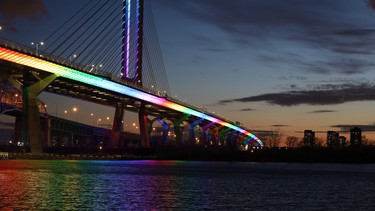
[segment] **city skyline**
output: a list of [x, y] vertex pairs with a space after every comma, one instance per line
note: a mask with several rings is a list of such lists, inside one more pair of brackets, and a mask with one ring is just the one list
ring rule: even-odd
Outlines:
[[[375, 32], [375, 12], [371, 7], [370, 1], [349, 0], [344, 2], [337, 0], [304, 1], [290, 0], [281, 2], [277, 1], [234, 1], [229, 4], [225, 1], [179, 1], [157, 0], [151, 2], [170, 85], [173, 95], [195, 105], [204, 106], [222, 116], [241, 123], [252, 131], [281, 129], [286, 135], [303, 136], [303, 130], [326, 131], [330, 130], [349, 132], [350, 128], [357, 126], [363, 129], [363, 133], [371, 138], [375, 129], [374, 116], [371, 111], [375, 99], [374, 62]], [[31, 4], [26, 3], [23, 10], [11, 6], [12, 2], [2, 2], [0, 21], [1, 26], [0, 37], [26, 44], [37, 41], [46, 36], [47, 28], [54, 24], [61, 23], [88, 1], [36, 1]], [[42, 94], [42, 98], [49, 106], [49, 113], [53, 114], [77, 106], [83, 111], [92, 110], [92, 105], [78, 103], [74, 100]], [[113, 109], [94, 106], [101, 109], [104, 116], [110, 116]], [[90, 114], [80, 114], [85, 117]]]

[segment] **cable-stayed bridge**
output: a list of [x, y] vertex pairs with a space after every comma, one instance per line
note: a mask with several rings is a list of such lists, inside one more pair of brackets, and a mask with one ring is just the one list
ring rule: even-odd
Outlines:
[[[248, 130], [226, 119], [208, 112], [201, 108], [184, 103], [171, 97], [168, 81], [153, 20], [151, 7], [144, 0], [103, 1], [98, 0], [89, 2], [57, 29], [49, 35], [41, 43], [33, 43], [33, 48], [6, 40], [1, 40], [0, 47], [0, 78], [2, 82], [10, 84], [22, 91], [22, 111], [22, 139], [31, 146], [32, 153], [41, 153], [43, 146], [40, 123], [40, 104], [37, 97], [43, 91], [75, 98], [116, 108], [114, 117], [110, 147], [117, 148], [121, 138], [122, 124], [125, 110], [130, 110], [138, 113], [141, 137], [140, 146], [144, 148], [149, 148], [150, 125], [157, 120], [163, 128], [163, 133], [168, 133], [169, 125], [166, 120], [173, 123], [176, 144], [181, 142], [181, 131], [182, 123], [188, 123], [190, 132], [189, 141], [193, 144], [207, 145], [207, 143], [231, 143], [263, 145], [262, 141]], [[198, 129], [201, 135], [199, 143], [195, 141], [195, 133]]]

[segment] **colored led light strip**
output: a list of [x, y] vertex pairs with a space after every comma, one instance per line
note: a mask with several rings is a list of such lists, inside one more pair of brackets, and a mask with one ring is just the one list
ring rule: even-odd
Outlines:
[[125, 0], [125, 9], [124, 7], [125, 13], [125, 20], [126, 27], [124, 27], [126, 39], [126, 43], [123, 43], [123, 45], [126, 45], [126, 48], [124, 53], [125, 55], [123, 59], [125, 60], [124, 68], [123, 70], [125, 69], [125, 73], [123, 72], [124, 76], [127, 78], [129, 78], [129, 71], [130, 49], [130, 20], [131, 10], [130, 12], [131, 6], [131, 0]]
[[136, 53], [136, 58], [137, 62], [135, 62], [135, 75], [134, 77], [136, 78], [138, 73], [140, 73], [137, 71], [142, 71], [137, 68], [141, 68], [138, 65], [138, 61], [141, 59], [139, 58], [143, 56], [141, 55], [139, 55], [140, 42], [139, 37], [140, 39], [139, 34], [140, 27], [139, 24], [139, 8], [140, 10], [139, 5], [139, 0], [136, 0], [136, 15], [135, 13], [136, 23], [137, 36], [136, 40], [137, 38], [136, 44], [137, 42]]
[[57, 64], [38, 58], [17, 52], [6, 48], [0, 47], [0, 59], [22, 65], [28, 66], [37, 69], [56, 74], [60, 77], [66, 78], [84, 83], [93, 86], [106, 89], [112, 91], [142, 100], [184, 113], [199, 117], [221, 125], [230, 128], [250, 137], [254, 141], [256, 141], [258, 145], [263, 146], [263, 142], [257, 137], [251, 133], [237, 126], [201, 112], [181, 105], [168, 100], [164, 98], [155, 96], [127, 86], [96, 76]]
[[129, 63], [130, 57], [129, 59], [130, 53], [130, 26], [131, 6], [131, 0], [127, 0], [127, 10], [126, 12], [127, 16], [126, 21], [127, 19], [127, 39], [126, 62], [126, 77], [129, 78]]

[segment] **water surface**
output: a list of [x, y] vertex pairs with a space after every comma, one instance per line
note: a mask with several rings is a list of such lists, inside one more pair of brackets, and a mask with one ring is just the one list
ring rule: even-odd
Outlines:
[[375, 206], [375, 164], [302, 164], [272, 163], [208, 162], [156, 161], [75, 161], [53, 160], [2, 160], [0, 164], [0, 209], [33, 210], [170, 210], [318, 210], [373, 210]]

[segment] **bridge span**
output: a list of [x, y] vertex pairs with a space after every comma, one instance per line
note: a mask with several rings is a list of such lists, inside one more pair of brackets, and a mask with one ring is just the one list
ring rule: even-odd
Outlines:
[[[37, 57], [31, 52], [24, 49], [20, 46], [10, 45], [3, 42], [0, 47], [0, 62], [2, 79], [17, 81], [20, 87], [26, 83], [33, 84], [44, 84], [43, 89], [38, 91], [38, 93], [43, 90], [53, 93], [69, 96], [105, 105], [139, 112], [140, 107], [145, 108], [144, 117], [152, 116], [158, 119], [168, 119], [179, 125], [183, 121], [194, 123], [202, 128], [209, 126], [206, 130], [211, 127], [227, 128], [227, 133], [230, 131], [235, 131], [243, 136], [244, 141], [254, 142], [259, 145], [263, 145], [260, 139], [245, 129], [238, 126], [231, 122], [212, 114], [210, 114], [193, 106], [189, 106], [173, 99], [167, 96], [161, 96], [149, 90], [143, 90], [139, 87], [133, 87], [121, 81], [114, 78], [107, 78], [103, 76], [97, 75], [60, 64], [58, 60], [54, 60], [45, 56], [41, 57]], [[53, 76], [53, 81], [45, 80]], [[148, 143], [144, 143], [143, 147], [147, 147]], [[116, 143], [113, 143], [113, 147], [116, 147]], [[177, 135], [179, 131], [175, 131]]]

